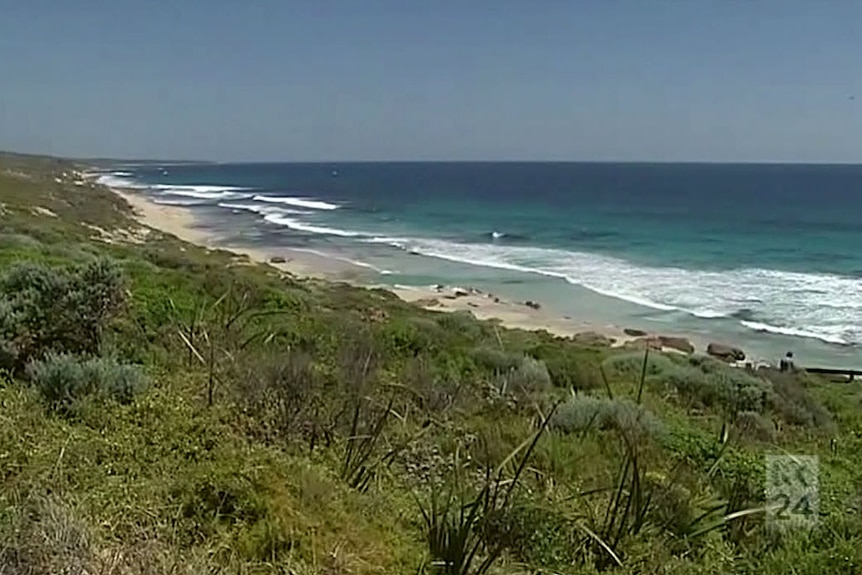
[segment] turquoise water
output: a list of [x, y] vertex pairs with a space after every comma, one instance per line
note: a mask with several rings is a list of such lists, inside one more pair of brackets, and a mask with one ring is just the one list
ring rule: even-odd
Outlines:
[[304, 247], [336, 254], [378, 270], [373, 281], [404, 285], [454, 284], [479, 286], [507, 297], [537, 300], [561, 314], [598, 322], [692, 335], [696, 338], [739, 344], [756, 356], [772, 358], [792, 348], [803, 363], [862, 364], [862, 226], [856, 220], [862, 213], [862, 166], [579, 164], [400, 164], [268, 164], [117, 167], [104, 182], [137, 186], [154, 201], [184, 205], [195, 210], [233, 240], [272, 246]]

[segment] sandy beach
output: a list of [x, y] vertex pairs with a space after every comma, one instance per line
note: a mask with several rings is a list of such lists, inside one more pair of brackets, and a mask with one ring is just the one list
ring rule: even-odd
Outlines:
[[[351, 262], [314, 251], [281, 247], [261, 248], [224, 244], [210, 231], [201, 226], [191, 211], [179, 206], [157, 204], [130, 190], [109, 188], [124, 199], [133, 209], [139, 222], [143, 225], [203, 247], [223, 249], [247, 256], [253, 261], [269, 265], [295, 276], [348, 282], [363, 287], [382, 287], [391, 291], [404, 300], [427, 309], [441, 311], [468, 311], [481, 320], [497, 320], [506, 327], [530, 330], [544, 330], [561, 337], [586, 336], [597, 336], [610, 339], [617, 347], [644, 338], [652, 341], [652, 345], [669, 350], [674, 349], [658, 342], [655, 334], [629, 333], [621, 326], [598, 325], [566, 316], [560, 316], [544, 308], [540, 302], [518, 302], [504, 299], [469, 287], [439, 286], [424, 288], [409, 288], [374, 285], [367, 281], [369, 270]], [[700, 351], [704, 344], [693, 342]]]

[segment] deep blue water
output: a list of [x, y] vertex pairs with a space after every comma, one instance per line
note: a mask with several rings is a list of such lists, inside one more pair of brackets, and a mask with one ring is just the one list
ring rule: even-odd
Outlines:
[[862, 166], [792, 165], [503, 163], [344, 163], [340, 164], [267, 164], [122, 167], [105, 181], [147, 187], [156, 201], [207, 206], [237, 218], [257, 218], [257, 232], [279, 243], [317, 247], [353, 246], [358, 254], [397, 249], [484, 268], [543, 275], [556, 280], [561, 289], [570, 284], [654, 310], [711, 320], [732, 320], [745, 328], [845, 344], [862, 344]]

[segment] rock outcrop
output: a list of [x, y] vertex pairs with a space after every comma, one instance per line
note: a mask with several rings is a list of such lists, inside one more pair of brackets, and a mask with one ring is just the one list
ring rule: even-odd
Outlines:
[[744, 361], [746, 357], [744, 351], [738, 348], [723, 344], [717, 343], [710, 343], [707, 348], [707, 354], [725, 361], [730, 362]]
[[659, 336], [659, 340], [661, 344], [662, 348], [668, 348], [679, 351], [686, 354], [690, 354], [694, 353], [695, 349], [694, 345], [687, 339], [680, 337]]

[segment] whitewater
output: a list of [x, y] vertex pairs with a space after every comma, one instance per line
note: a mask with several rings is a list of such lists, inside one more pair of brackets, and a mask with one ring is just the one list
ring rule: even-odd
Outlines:
[[[366, 207], [359, 196], [334, 198], [305, 191], [298, 193], [247, 185], [218, 185], [214, 183], [146, 183], [125, 170], [104, 174], [100, 181], [109, 186], [133, 188], [146, 192], [155, 201], [195, 201], [186, 205], [193, 209], [201, 205], [259, 218], [258, 225], [286, 229], [301, 235], [350, 243], [361, 254], [361, 245], [384, 246], [407, 253], [472, 266], [529, 274], [584, 288], [594, 293], [668, 314], [676, 314], [708, 322], [716, 320], [731, 321], [752, 333], [764, 333], [816, 340], [836, 346], [862, 346], [862, 279], [851, 275], [769, 268], [756, 265], [727, 266], [723, 269], [700, 269], [671, 265], [656, 265], [617, 255], [555, 246], [530, 245], [529, 234], [506, 232], [513, 227], [509, 221], [487, 222], [484, 232], [453, 234], [451, 220], [434, 225], [412, 226], [390, 207], [386, 218], [372, 217], [385, 210]], [[404, 279], [386, 270], [392, 281], [404, 283]], [[465, 222], [465, 228], [476, 229], [478, 224]], [[358, 261], [361, 265], [378, 270], [370, 263]]]

